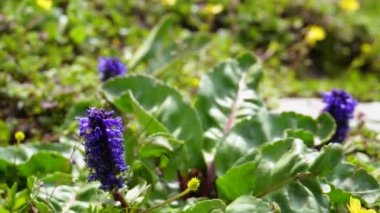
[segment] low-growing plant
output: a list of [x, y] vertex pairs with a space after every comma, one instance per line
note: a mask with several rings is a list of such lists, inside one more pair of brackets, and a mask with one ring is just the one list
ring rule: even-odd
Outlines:
[[[366, 208], [379, 209], [380, 186], [378, 181], [369, 172], [346, 161], [341, 144], [331, 141], [336, 130], [335, 118], [324, 112], [316, 119], [292, 112], [277, 114], [269, 112], [257, 91], [262, 74], [260, 62], [250, 54], [244, 54], [236, 59], [224, 61], [202, 77], [195, 103], [191, 104], [174, 88], [150, 76], [132, 74], [110, 78], [102, 84], [101, 91], [109, 108], [113, 108], [120, 117], [114, 118], [112, 114], [102, 109], [91, 108], [86, 116], [79, 119], [80, 133], [85, 139], [84, 147], [78, 137], [62, 138], [60, 144], [25, 144], [0, 149], [0, 170], [2, 182], [14, 185], [10, 188], [3, 186], [3, 211], [78, 212], [100, 212], [115, 211], [136, 212], [328, 212], [346, 211], [351, 198], [359, 199]], [[326, 112], [342, 109], [342, 101], [329, 99]], [[122, 119], [126, 129], [123, 135]]]

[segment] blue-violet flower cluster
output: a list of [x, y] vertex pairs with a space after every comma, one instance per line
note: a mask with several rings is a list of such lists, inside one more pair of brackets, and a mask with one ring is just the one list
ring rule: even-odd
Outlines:
[[98, 61], [98, 71], [101, 76], [101, 80], [104, 81], [108, 80], [109, 78], [118, 76], [125, 75], [127, 71], [127, 67], [121, 63], [121, 61], [116, 57], [109, 58], [105, 57], [100, 57]]
[[89, 181], [100, 181], [101, 185], [100, 188], [106, 191], [111, 191], [116, 188], [120, 188], [124, 187], [125, 173], [127, 171], [128, 167], [125, 162], [124, 156], [123, 133], [122, 135], [123, 127], [121, 117], [112, 118], [113, 114], [113, 111], [107, 112], [103, 109], [91, 108], [87, 110], [88, 117], [78, 118], [79, 122], [79, 128], [80, 136], [85, 139], [85, 161], [90, 171]]
[[349, 120], [353, 118], [354, 111], [357, 104], [356, 100], [350, 95], [343, 90], [333, 89], [329, 92], [323, 93], [323, 100], [326, 104], [324, 111], [329, 113], [335, 119], [337, 126], [336, 131], [331, 140], [333, 142], [343, 142], [345, 139], [349, 130]]

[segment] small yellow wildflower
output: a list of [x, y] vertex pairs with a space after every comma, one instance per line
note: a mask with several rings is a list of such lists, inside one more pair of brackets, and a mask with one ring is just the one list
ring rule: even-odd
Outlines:
[[200, 185], [200, 182], [198, 178], [194, 177], [189, 181], [188, 180], [187, 186], [190, 191], [197, 191]]
[[161, 3], [164, 5], [170, 6], [174, 6], [176, 4], [176, 0], [161, 0]]
[[136, 126], [132, 124], [132, 125], [129, 126], [130, 131], [132, 132], [136, 132], [137, 131], [137, 127]]
[[42, 8], [46, 10], [50, 10], [52, 8], [53, 2], [52, 0], [36, 0], [37, 5]]
[[199, 78], [193, 78], [191, 82], [192, 86], [197, 87], [198, 87], [200, 82]]
[[352, 12], [356, 11], [360, 9], [360, 5], [358, 1], [359, 0], [340, 0], [338, 4], [341, 9], [345, 11]]
[[350, 197], [350, 204], [346, 206], [348, 207], [346, 208], [348, 208], [350, 213], [376, 213], [375, 210], [371, 209], [366, 209], [361, 207], [361, 204], [360, 200]]
[[372, 47], [371, 44], [367, 43], [363, 43], [360, 47], [361, 51], [363, 54], [367, 54], [371, 52], [372, 51]]
[[20, 142], [24, 140], [25, 138], [25, 134], [21, 131], [17, 131], [15, 134], [15, 140], [16, 138], [17, 142]]
[[205, 9], [203, 9], [206, 14], [211, 15], [215, 15], [221, 13], [223, 10], [223, 5], [221, 4], [208, 4], [203, 8]]
[[316, 25], [312, 25], [308, 27], [308, 30], [306, 34], [305, 39], [306, 43], [312, 46], [318, 41], [320, 41], [324, 40], [326, 36], [326, 32], [325, 31], [322, 27]]

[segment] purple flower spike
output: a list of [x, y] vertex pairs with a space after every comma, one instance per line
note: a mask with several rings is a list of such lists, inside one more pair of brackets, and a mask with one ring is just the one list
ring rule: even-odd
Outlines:
[[85, 161], [90, 171], [89, 181], [100, 181], [101, 184], [100, 188], [106, 191], [111, 191], [116, 188], [120, 188], [124, 187], [125, 173], [128, 169], [124, 158], [125, 154], [124, 152], [123, 137], [122, 133], [123, 129], [122, 121], [120, 117], [112, 118], [113, 111], [107, 112], [103, 109], [91, 108], [87, 110], [88, 117], [78, 118], [79, 122], [79, 128], [80, 136], [85, 139]]
[[98, 61], [98, 71], [101, 76], [101, 79], [103, 82], [109, 79], [110, 78], [117, 76], [125, 75], [127, 71], [127, 67], [121, 63], [121, 61], [116, 57], [109, 58], [105, 57], [100, 57]]
[[346, 137], [349, 130], [349, 120], [353, 118], [354, 111], [357, 104], [356, 100], [353, 97], [343, 90], [332, 89], [330, 92], [323, 93], [323, 100], [326, 104], [324, 111], [329, 113], [335, 119], [337, 126], [336, 132], [335, 133], [331, 140], [333, 142], [338, 142], [340, 143], [344, 141]]

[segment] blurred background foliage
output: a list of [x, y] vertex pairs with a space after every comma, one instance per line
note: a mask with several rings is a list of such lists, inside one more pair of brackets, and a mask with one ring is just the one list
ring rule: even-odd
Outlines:
[[[198, 0], [142, 0], [138, 1], [102, 0], [87, 1], [79, 0], [2, 0], [0, 6], [0, 125], [3, 132], [10, 136], [18, 129], [24, 131], [29, 141], [56, 141], [61, 135], [74, 130], [72, 117], [90, 104], [101, 105], [98, 90], [101, 83], [97, 71], [97, 59], [101, 56], [116, 56], [129, 66], [129, 73], [147, 73], [160, 78], [169, 84], [180, 89], [185, 96], [191, 101], [197, 91], [200, 76], [221, 61], [248, 51], [258, 55], [264, 67], [264, 81], [259, 87], [266, 101], [279, 97], [310, 97], [319, 96], [319, 92], [328, 90], [334, 87], [345, 89], [360, 101], [375, 101], [380, 99], [380, 15], [380, 4], [378, 0], [281, 0], [259, 1], [237, 0], [206, 1]], [[171, 17], [160, 22], [160, 27], [156, 27], [160, 19], [169, 13]], [[1, 140], [15, 142], [12, 137], [2, 136]]]

